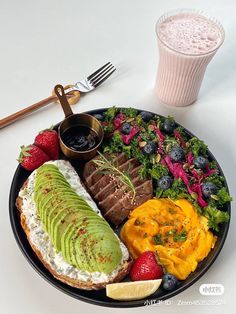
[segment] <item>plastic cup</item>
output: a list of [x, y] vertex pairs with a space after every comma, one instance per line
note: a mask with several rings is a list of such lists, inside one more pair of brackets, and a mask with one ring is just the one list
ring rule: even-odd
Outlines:
[[[156, 88], [157, 97], [164, 103], [173, 106], [186, 106], [191, 104], [196, 101], [207, 66], [223, 42], [225, 37], [222, 25], [214, 18], [210, 17], [201, 11], [191, 10], [177, 10], [165, 14], [158, 19], [156, 26], [156, 31], [159, 50], [159, 63], [156, 81]], [[185, 43], [185, 48], [190, 50], [184, 51], [177, 47], [173, 47], [172, 43], [168, 41], [168, 37], [163, 40], [163, 36], [161, 36], [161, 32], [165, 26], [165, 23], [169, 21], [168, 19], [175, 20], [182, 16], [191, 17], [203, 17], [209, 22], [214, 24], [218, 29], [220, 38], [218, 38], [218, 43], [207, 51], [192, 52], [193, 47], [188, 48]]]

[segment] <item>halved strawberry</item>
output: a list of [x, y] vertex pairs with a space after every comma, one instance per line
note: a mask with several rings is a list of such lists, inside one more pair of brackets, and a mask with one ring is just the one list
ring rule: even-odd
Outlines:
[[47, 129], [42, 131], [35, 137], [34, 144], [35, 145], [40, 148], [53, 160], [55, 160], [59, 158], [59, 146], [58, 135], [56, 131], [51, 128]]
[[49, 156], [42, 150], [38, 147], [34, 145], [30, 145], [28, 146], [21, 146], [21, 150], [18, 160], [22, 167], [29, 171], [33, 171], [46, 162], [50, 160]]

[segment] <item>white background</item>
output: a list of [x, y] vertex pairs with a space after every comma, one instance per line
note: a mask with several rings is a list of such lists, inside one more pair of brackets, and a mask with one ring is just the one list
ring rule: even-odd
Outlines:
[[[90, 109], [114, 105], [129, 106], [146, 109], [162, 114], [175, 116], [176, 120], [205, 141], [220, 163], [227, 178], [232, 196], [236, 199], [235, 189], [236, 149], [235, 129], [236, 103], [236, 64], [235, 60], [236, 46], [236, 4], [234, 0], [145, 0], [98, 0], [76, 0], [72, 1], [50, 0], [37, 1], [29, 0], [0, 0], [0, 119], [49, 95], [55, 83], [74, 83], [108, 61], [112, 61], [118, 69], [111, 79], [95, 91], [81, 98], [80, 102], [73, 108], [74, 112], [80, 112]], [[84, 303], [67, 296], [51, 286], [32, 269], [21, 253], [14, 239], [9, 222], [8, 209], [8, 198], [11, 181], [17, 165], [16, 159], [18, 155], [20, 145], [31, 143], [38, 131], [60, 121], [64, 116], [58, 104], [53, 104], [16, 123], [0, 131], [1, 162], [0, 167], [0, 203], [0, 312], [5, 314], [72, 313], [155, 313], [159, 311], [163, 313], [219, 313], [223, 311], [228, 314], [233, 314], [235, 289], [235, 244], [236, 240], [234, 202], [230, 231], [224, 247], [216, 262], [200, 280], [186, 291], [171, 299], [173, 304], [155, 307], [131, 309], [118, 309], [104, 308]], [[153, 89], [158, 59], [155, 31], [155, 22], [162, 13], [173, 9], [186, 7], [201, 9], [218, 18], [224, 26], [227, 39], [208, 67], [198, 100], [194, 105], [184, 108], [172, 108], [161, 105], [156, 98]], [[219, 283], [225, 286], [224, 296], [212, 298], [226, 303], [225, 305], [211, 306], [177, 306], [178, 300], [194, 301], [211, 299], [198, 293], [199, 286], [204, 283]]]

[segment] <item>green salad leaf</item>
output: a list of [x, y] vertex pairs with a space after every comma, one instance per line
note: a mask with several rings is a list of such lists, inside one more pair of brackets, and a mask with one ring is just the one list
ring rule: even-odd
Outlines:
[[123, 108], [119, 111], [125, 114], [125, 116], [126, 116], [130, 118], [135, 118], [137, 116], [138, 112], [138, 110], [130, 107], [128, 108]]
[[215, 231], [219, 231], [219, 224], [230, 221], [229, 220], [229, 216], [228, 212], [226, 212], [219, 210], [216, 207], [209, 205], [208, 206], [204, 208], [204, 214], [208, 219], [208, 224], [209, 228], [211, 228]]
[[188, 142], [188, 150], [192, 152], [195, 157], [199, 156], [197, 155], [207, 156], [207, 151], [208, 147], [207, 146], [203, 141], [198, 139], [199, 138], [193, 137]]
[[221, 206], [223, 206], [225, 203], [230, 202], [232, 201], [232, 197], [229, 194], [226, 188], [227, 187], [222, 187], [217, 193], [218, 200], [217, 203]]
[[114, 118], [117, 112], [117, 108], [114, 106], [109, 108], [104, 112], [105, 121], [112, 121]]
[[[161, 197], [168, 197], [171, 199], [175, 200], [179, 198], [186, 198], [191, 199], [191, 196], [190, 196], [186, 187], [182, 180], [180, 178], [175, 180], [174, 180], [170, 188], [162, 191]], [[157, 193], [158, 191], [159, 187], [158, 189], [157, 187]]]
[[187, 135], [183, 127], [180, 126], [176, 128], [176, 131], [178, 131], [184, 140], [184, 141], [188, 141], [189, 139], [188, 133]]
[[217, 173], [215, 173], [211, 175], [206, 178], [205, 177], [205, 182], [210, 182], [212, 183], [219, 189], [224, 186], [225, 182], [224, 178]]
[[164, 165], [160, 163], [157, 164], [155, 164], [150, 170], [149, 168], [149, 172], [152, 178], [156, 180], [158, 180], [162, 177], [168, 175], [169, 171], [167, 167]]
[[115, 131], [112, 137], [109, 141], [109, 145], [108, 146], [105, 140], [105, 143], [103, 151], [104, 153], [107, 152], [111, 153], [120, 152], [124, 152], [129, 159], [131, 156], [131, 147], [124, 144], [122, 140], [121, 135], [118, 133], [120, 132]]

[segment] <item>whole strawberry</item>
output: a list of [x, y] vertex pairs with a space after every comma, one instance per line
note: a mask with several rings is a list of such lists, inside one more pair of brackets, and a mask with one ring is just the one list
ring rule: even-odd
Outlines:
[[147, 251], [143, 253], [142, 253], [134, 262], [132, 267], [130, 273], [131, 280], [135, 281], [146, 280], [152, 280], [162, 278], [163, 274], [164, 275], [162, 267], [158, 264], [155, 255], [152, 251]]
[[28, 146], [23, 146], [22, 145], [21, 150], [18, 160], [22, 167], [29, 171], [32, 171], [36, 169], [46, 162], [50, 160], [49, 156], [42, 150], [38, 147], [34, 145], [30, 145]]
[[56, 131], [50, 128], [42, 131], [35, 137], [34, 144], [38, 147], [42, 149], [50, 158], [50, 159], [55, 160], [59, 158], [59, 146], [58, 135]]

